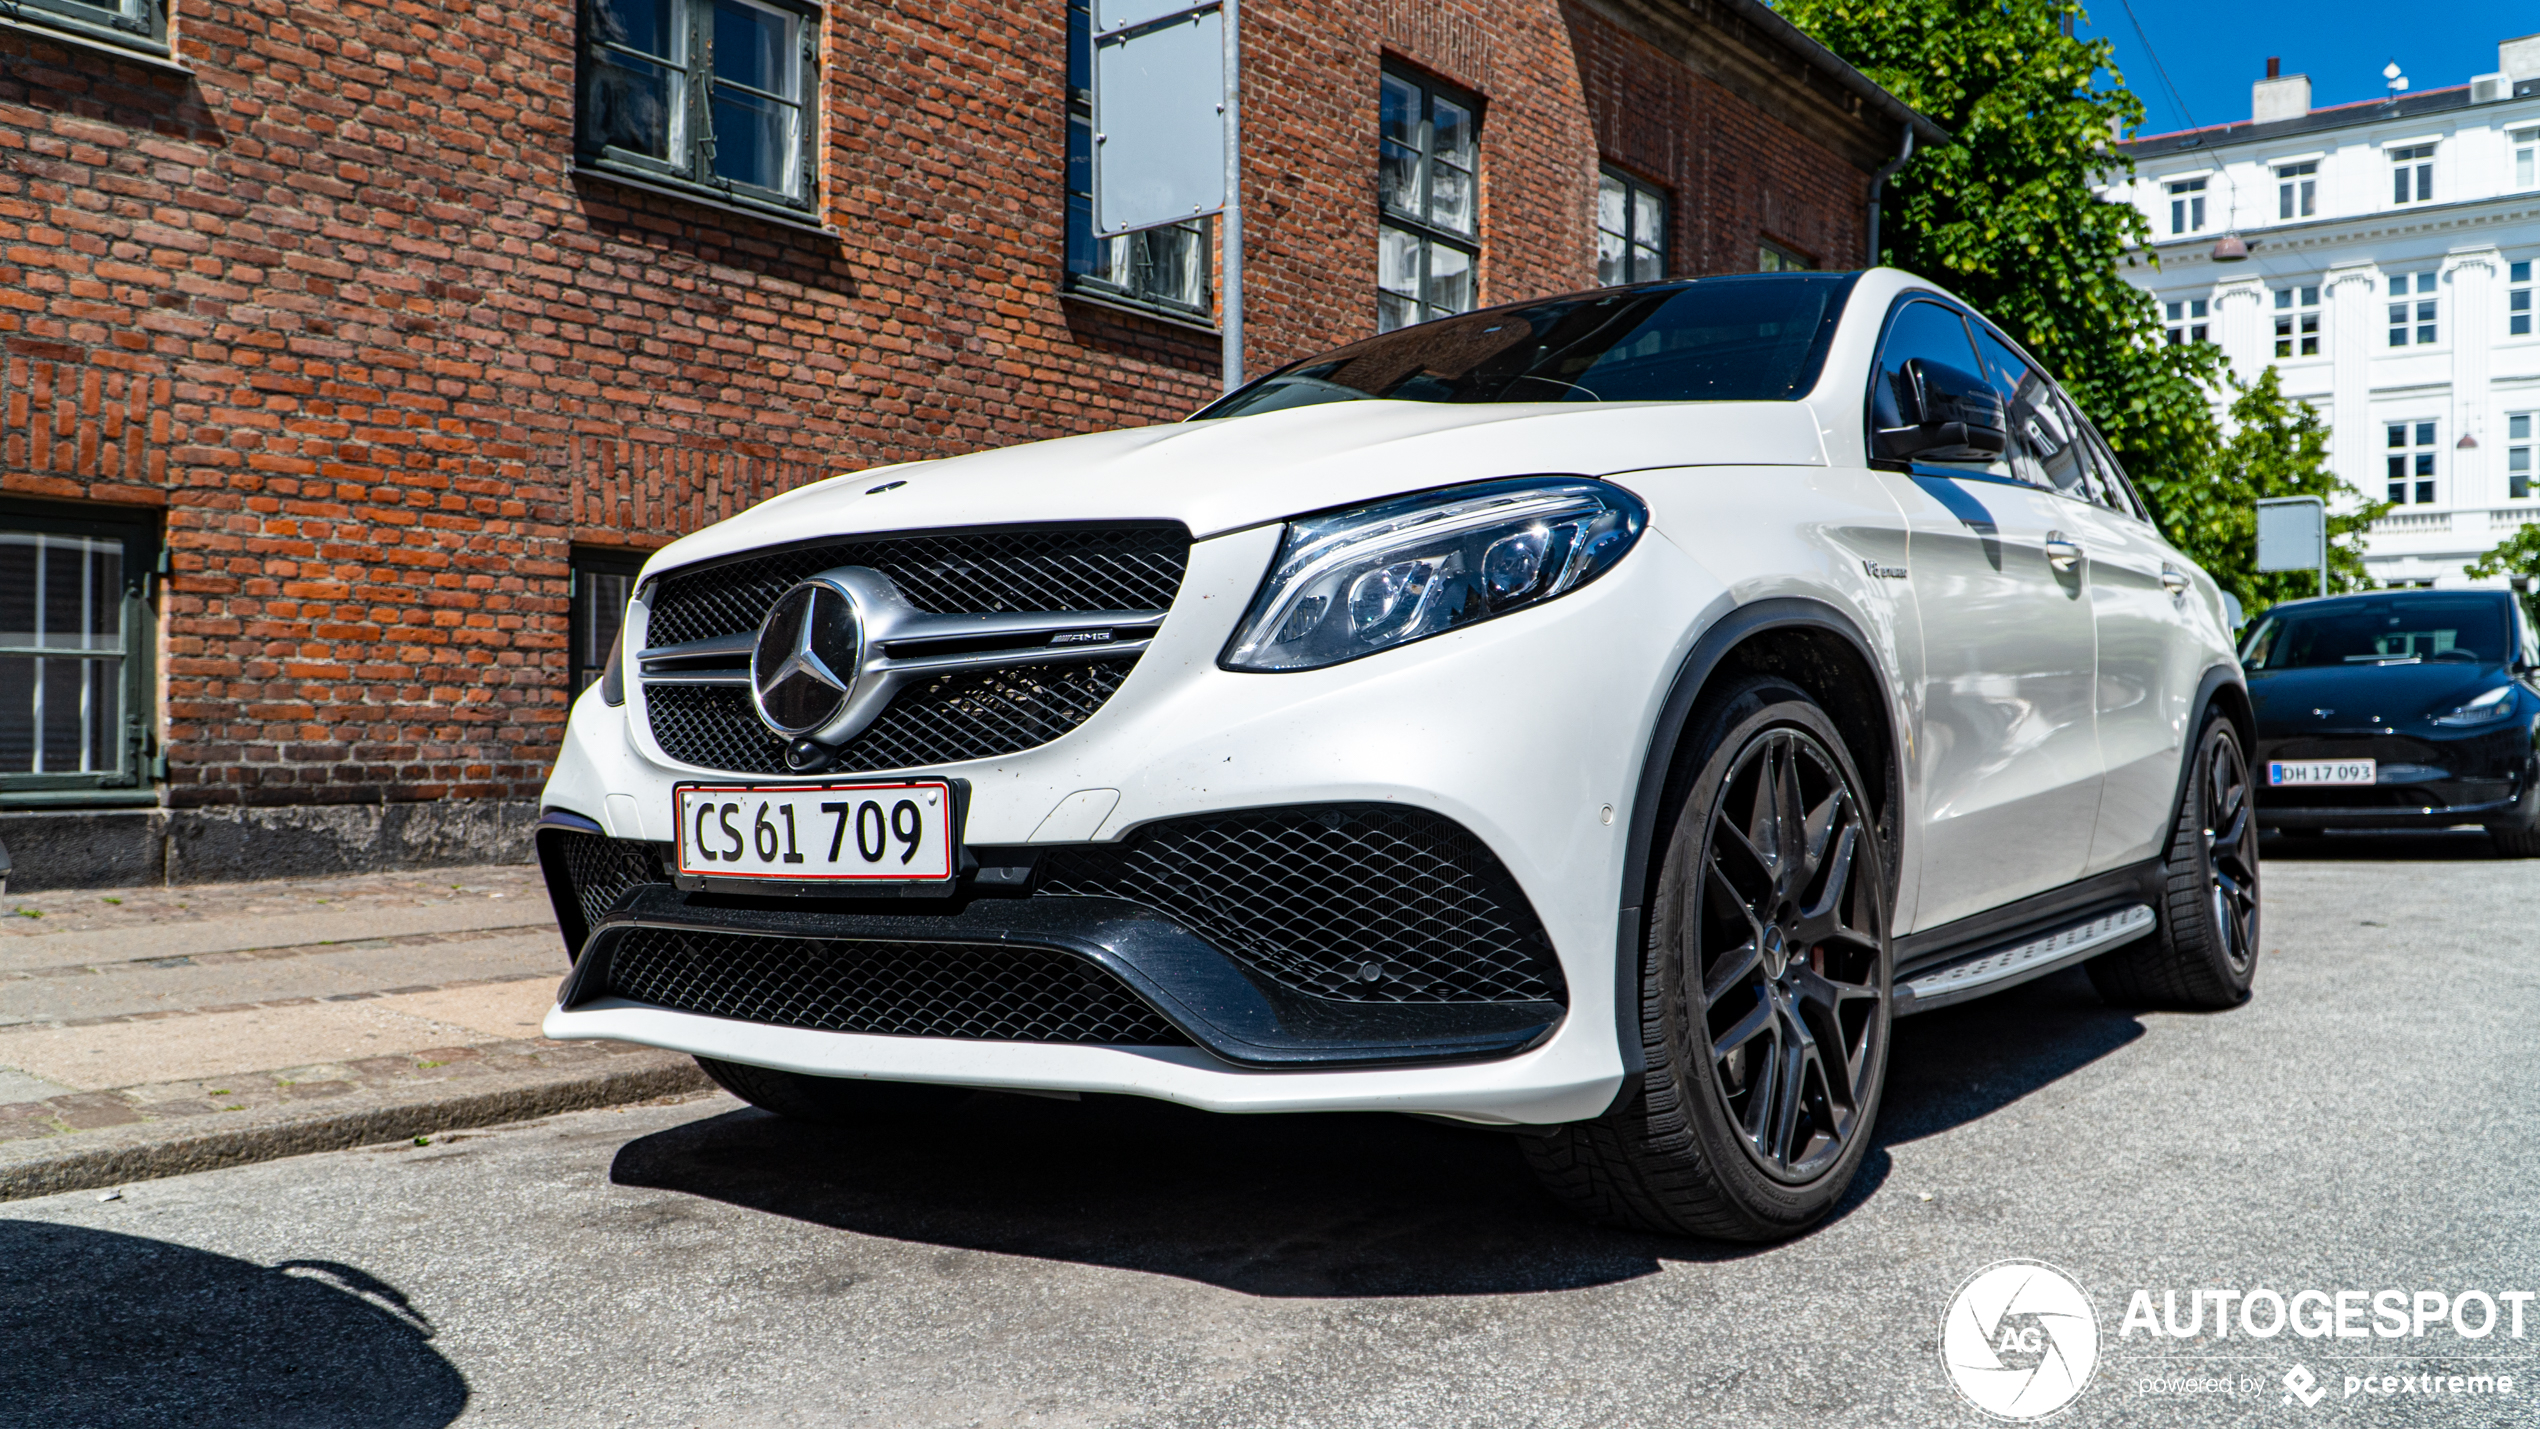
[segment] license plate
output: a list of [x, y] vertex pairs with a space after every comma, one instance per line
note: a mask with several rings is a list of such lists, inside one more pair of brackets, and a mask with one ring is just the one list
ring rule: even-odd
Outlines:
[[2377, 777], [2377, 760], [2366, 759], [2273, 761], [2269, 765], [2269, 784], [2274, 786], [2373, 785]]
[[679, 786], [676, 790], [679, 873], [767, 881], [841, 882], [916, 882], [949, 880], [955, 872], [952, 787], [942, 782], [895, 782], [828, 786]]

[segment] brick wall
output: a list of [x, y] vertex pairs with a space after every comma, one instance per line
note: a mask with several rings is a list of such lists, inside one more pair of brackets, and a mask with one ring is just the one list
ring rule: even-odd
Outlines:
[[[1217, 388], [1213, 335], [1062, 298], [1065, 22], [1055, 0], [833, 1], [825, 27], [822, 233], [732, 215], [572, 171], [574, 11], [564, 0], [493, 9], [440, 0], [174, 0], [179, 73], [5, 28], [0, 48], [0, 494], [159, 509], [175, 573], [160, 597], [169, 803], [178, 807], [533, 798], [566, 713], [566, 572], [574, 545], [647, 549], [819, 474], [1182, 415]], [[1676, 189], [1682, 272], [1748, 269], [1760, 233], [1836, 266], [1855, 260], [1866, 164], [1882, 140], [1854, 117], [1853, 154], [1758, 106], [1661, 29], [1569, 0], [1254, 0], [1246, 6], [1249, 361], [1254, 370], [1373, 330], [1376, 72], [1389, 56], [1483, 93], [1484, 298], [1504, 302], [1593, 283], [1592, 189], [1600, 155]]]

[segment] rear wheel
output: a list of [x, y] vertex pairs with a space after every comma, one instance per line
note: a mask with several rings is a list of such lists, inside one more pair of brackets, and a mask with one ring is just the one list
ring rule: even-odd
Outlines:
[[2086, 970], [2103, 998], [2120, 1005], [2213, 1009], [2234, 1006], [2248, 998], [2254, 976], [2260, 930], [2258, 835], [2251, 805], [2252, 781], [2236, 728], [2218, 711], [2209, 711], [2195, 747], [2168, 846], [2165, 894], [2155, 935], [2089, 961]]
[[968, 1094], [966, 1088], [813, 1076], [702, 1057], [696, 1058], [701, 1069], [727, 1091], [758, 1108], [792, 1120], [830, 1127], [865, 1126], [941, 1114]]
[[1655, 858], [1639, 993], [1645, 1070], [1607, 1115], [1526, 1139], [1529, 1160], [1551, 1191], [1592, 1218], [1652, 1232], [1751, 1241], [1785, 1238], [1816, 1222], [1840, 1199], [1864, 1155], [1883, 1086], [1889, 1032], [1891, 895], [1864, 782], [1830, 719], [1805, 692], [1779, 679], [1753, 678], [1732, 688], [1696, 715], [1698, 771], [1663, 830], [1665, 841]]

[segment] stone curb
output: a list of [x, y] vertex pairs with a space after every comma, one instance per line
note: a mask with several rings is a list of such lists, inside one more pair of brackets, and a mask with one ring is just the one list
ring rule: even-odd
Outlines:
[[98, 1188], [311, 1153], [398, 1141], [443, 1131], [522, 1121], [559, 1113], [700, 1092], [712, 1084], [686, 1055], [647, 1050], [613, 1055], [606, 1064], [495, 1074], [400, 1089], [347, 1106], [352, 1097], [318, 1105], [265, 1108], [211, 1128], [196, 1122], [155, 1122], [0, 1144], [0, 1202]]

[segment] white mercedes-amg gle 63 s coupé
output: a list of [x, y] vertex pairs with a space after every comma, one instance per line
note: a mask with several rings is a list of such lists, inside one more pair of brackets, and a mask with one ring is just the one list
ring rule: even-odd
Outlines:
[[1896, 1020], [2084, 962], [2102, 995], [2127, 1003], [2223, 1008], [2249, 995], [2260, 916], [2247, 697], [2217, 585], [2162, 538], [2102, 439], [2056, 382], [1987, 320], [1910, 274], [1877, 270], [1666, 281], [1502, 307], [1404, 328], [1278, 369], [1182, 421], [861, 472], [801, 488], [660, 549], [643, 568], [605, 677], [577, 700], [544, 804], [536, 845], [573, 960], [545, 1033], [677, 1048], [759, 1108], [826, 1123], [917, 1115], [973, 1089], [1133, 1094], [1224, 1112], [1393, 1111], [1509, 1128], [1555, 1193], [1591, 1216], [1659, 1232], [1754, 1240], [1794, 1234], [1835, 1205], [1869, 1147]]

